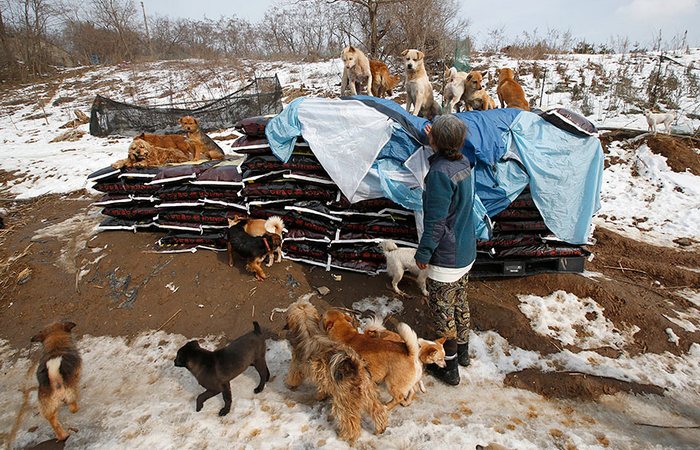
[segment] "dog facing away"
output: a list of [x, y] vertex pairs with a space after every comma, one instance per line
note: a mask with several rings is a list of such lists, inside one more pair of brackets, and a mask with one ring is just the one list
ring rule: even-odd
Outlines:
[[483, 78], [487, 75], [487, 72], [471, 71], [467, 75], [464, 81], [465, 85], [464, 97], [463, 97], [467, 110], [484, 110], [495, 109], [496, 106], [494, 101], [482, 87]]
[[445, 66], [444, 79], [445, 77], [445, 86], [443, 91], [443, 95], [445, 103], [445, 113], [457, 112], [456, 107], [462, 99], [465, 92], [465, 81], [468, 74], [464, 72], [458, 72], [455, 67], [449, 67]]
[[339, 437], [353, 444], [360, 435], [362, 415], [367, 414], [373, 419], [376, 435], [384, 432], [388, 423], [388, 414], [385, 405], [380, 401], [377, 387], [372, 381], [365, 362], [354, 350], [349, 347], [331, 339], [324, 333], [318, 311], [305, 297], [287, 307], [285, 327], [288, 331], [288, 337], [292, 350], [292, 356], [285, 382], [290, 389], [295, 389], [308, 379], [317, 386], [319, 400], [330, 396], [332, 404], [331, 412], [337, 423]]
[[377, 97], [384, 98], [386, 94], [393, 95], [393, 90], [400, 80], [400, 76], [396, 75], [391, 75], [385, 63], [377, 60], [370, 60], [369, 63], [372, 76], [372, 95]]
[[397, 342], [389, 340], [378, 339], [359, 333], [352, 323], [352, 318], [339, 310], [329, 310], [324, 315], [323, 324], [328, 336], [333, 340], [348, 345], [353, 349], [365, 360], [373, 382], [378, 383], [384, 382], [393, 399], [387, 403], [387, 409], [391, 410], [400, 403], [404, 406], [408, 406], [412, 401], [414, 393], [414, 387], [420, 380], [422, 376], [422, 365], [418, 359], [419, 349], [418, 340], [414, 331], [404, 323], [400, 323], [397, 327], [397, 331], [404, 342]]
[[386, 258], [387, 264], [387, 272], [392, 279], [392, 288], [398, 295], [407, 296], [397, 285], [402, 279], [406, 271], [416, 276], [416, 280], [419, 288], [424, 296], [428, 295], [426, 284], [428, 271], [419, 269], [415, 261], [415, 257], [416, 249], [412, 248], [404, 247], [399, 248], [393, 240], [387, 239], [381, 242], [380, 246]]
[[372, 95], [373, 75], [371, 71], [369, 59], [362, 51], [352, 46], [348, 46], [343, 49], [341, 53], [341, 57], [344, 66], [341, 84], [341, 96], [345, 94], [346, 89], [349, 85], [351, 95], [358, 95], [358, 88], [365, 87], [368, 95]]
[[132, 141], [129, 149], [127, 158], [112, 164], [112, 167], [116, 169], [136, 167], [155, 167], [170, 163], [177, 163], [189, 161], [190, 157], [180, 150], [176, 148], [169, 148], [155, 147], [148, 142], [142, 139], [137, 138]]
[[251, 272], [255, 273], [256, 279], [262, 281], [267, 278], [260, 264], [267, 257], [272, 258], [272, 255], [281, 245], [282, 240], [281, 235], [267, 232], [261, 236], [254, 237], [245, 232], [245, 223], [236, 219], [228, 219], [229, 227], [227, 231], [227, 240], [228, 262], [229, 266], [233, 268], [234, 258], [234, 252], [246, 259], [246, 269]]
[[433, 90], [424, 66], [424, 53], [415, 49], [408, 49], [401, 52], [404, 59], [405, 75], [405, 84], [407, 96], [406, 110], [410, 113], [431, 120], [440, 113], [440, 108], [433, 96]]
[[179, 122], [183, 130], [187, 132], [187, 136], [194, 148], [194, 153], [192, 156], [195, 161], [202, 159], [215, 160], [223, 160], [225, 155], [223, 151], [218, 145], [218, 144], [202, 131], [197, 120], [191, 116], [185, 116], [179, 119]]
[[501, 107], [518, 108], [526, 111], [530, 110], [529, 105], [525, 97], [524, 91], [518, 82], [514, 79], [515, 75], [514, 71], [509, 68], [502, 68], [497, 71], [498, 79], [497, 94]]
[[63, 403], [67, 404], [72, 414], [78, 411], [79, 387], [82, 365], [82, 361], [78, 351], [72, 340], [71, 331], [76, 325], [72, 322], [62, 322], [50, 325], [31, 338], [31, 342], [41, 342], [43, 346], [43, 352], [39, 361], [36, 374], [38, 382], [38, 397], [40, 412], [49, 422], [54, 431], [57, 441], [65, 441], [69, 436], [58, 420], [58, 410]]
[[672, 122], [676, 119], [676, 112], [666, 113], [654, 113], [650, 110], [645, 110], [644, 112], [648, 125], [648, 131], [653, 132], [653, 134], [657, 134], [657, 124], [664, 124], [666, 133], [670, 135], [671, 126]]
[[200, 385], [206, 389], [196, 400], [196, 411], [199, 412], [202, 408], [205, 401], [221, 393], [224, 401], [224, 407], [218, 412], [219, 416], [224, 416], [230, 412], [232, 397], [230, 386], [230, 381], [238, 376], [250, 366], [254, 366], [260, 377], [260, 382], [254, 390], [256, 394], [262, 392], [266, 383], [271, 378], [265, 359], [266, 345], [258, 322], [253, 322], [253, 331], [243, 335], [232, 341], [226, 347], [213, 351], [202, 349], [196, 340], [190, 341], [184, 345], [178, 350], [174, 363], [175, 367], [184, 367], [190, 371]]
[[[278, 216], [272, 216], [267, 219], [248, 219], [244, 224], [244, 229], [247, 234], [256, 237], [265, 235], [267, 233], [277, 234], [281, 238], [286, 229], [283, 220]], [[273, 253], [277, 253], [277, 258], [276, 262], [281, 262], [282, 258], [282, 249], [280, 244], [275, 250], [269, 254], [269, 258], [266, 266], [271, 267], [273, 263]]]

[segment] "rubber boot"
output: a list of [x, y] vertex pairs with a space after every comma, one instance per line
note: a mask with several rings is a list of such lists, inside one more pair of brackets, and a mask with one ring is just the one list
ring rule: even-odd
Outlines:
[[469, 353], [468, 342], [463, 344], [458, 344], [458, 348], [457, 352], [458, 356], [457, 358], [459, 366], [468, 367], [470, 364], [470, 358]]
[[446, 365], [443, 369], [435, 364], [431, 364], [427, 366], [427, 370], [432, 376], [449, 385], [455, 386], [460, 383], [460, 378], [457, 357], [457, 342], [452, 339], [445, 341], [444, 345]]

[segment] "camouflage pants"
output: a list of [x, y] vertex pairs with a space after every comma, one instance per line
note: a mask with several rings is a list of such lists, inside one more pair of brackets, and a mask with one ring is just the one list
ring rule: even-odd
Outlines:
[[469, 342], [470, 320], [470, 313], [467, 298], [467, 292], [468, 274], [456, 281], [449, 283], [439, 282], [431, 279], [427, 279], [427, 288], [429, 292], [428, 300], [433, 331], [439, 337], [445, 337], [449, 339], [456, 339], [459, 344]]

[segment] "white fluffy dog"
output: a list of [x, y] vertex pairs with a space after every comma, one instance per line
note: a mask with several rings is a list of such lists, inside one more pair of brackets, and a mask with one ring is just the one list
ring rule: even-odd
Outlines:
[[445, 77], [445, 85], [443, 93], [445, 104], [445, 113], [451, 113], [456, 110], [456, 105], [460, 102], [465, 92], [465, 84], [468, 74], [465, 72], [458, 72], [455, 67], [449, 67], [445, 66], [444, 79]]
[[650, 110], [645, 110], [644, 113], [647, 120], [648, 126], [648, 130], [656, 134], [657, 132], [657, 124], [664, 124], [666, 133], [670, 135], [670, 131], [671, 123], [676, 119], [676, 113], [654, 113]]
[[427, 270], [422, 270], [417, 267], [415, 260], [416, 249], [412, 248], [404, 247], [399, 248], [393, 240], [383, 240], [380, 245], [387, 261], [387, 271], [392, 279], [392, 287], [395, 292], [403, 297], [407, 295], [398, 288], [398, 284], [403, 278], [405, 270], [416, 276], [418, 285], [423, 295], [427, 297], [428, 293], [426, 286], [426, 282], [428, 273]]

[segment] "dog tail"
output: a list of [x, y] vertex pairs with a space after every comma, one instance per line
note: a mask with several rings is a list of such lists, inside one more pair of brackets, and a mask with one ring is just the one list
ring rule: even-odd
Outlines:
[[254, 334], [258, 335], [262, 335], [262, 331], [260, 326], [258, 322], [253, 320]]
[[270, 233], [276, 234], [281, 236], [285, 229], [285, 225], [282, 219], [278, 216], [270, 216], [265, 222], [264, 227], [267, 232]]
[[391, 95], [393, 95], [392, 90], [396, 87], [399, 82], [401, 78], [399, 75], [389, 75], [387, 82], [387, 92]]
[[58, 356], [47, 361], [46, 364], [48, 371], [48, 375], [50, 384], [54, 390], [60, 390], [63, 386], [63, 379], [60, 373], [60, 368], [62, 360], [62, 356]]
[[376, 316], [374, 316], [369, 320], [364, 329], [364, 334], [371, 337], [378, 337], [383, 332], [387, 329], [384, 327], [382, 319]]
[[415, 332], [406, 323], [400, 322], [397, 327], [397, 332], [405, 342], [409, 352], [409, 356], [413, 358], [418, 358], [419, 353], [420, 349], [417, 336]]

